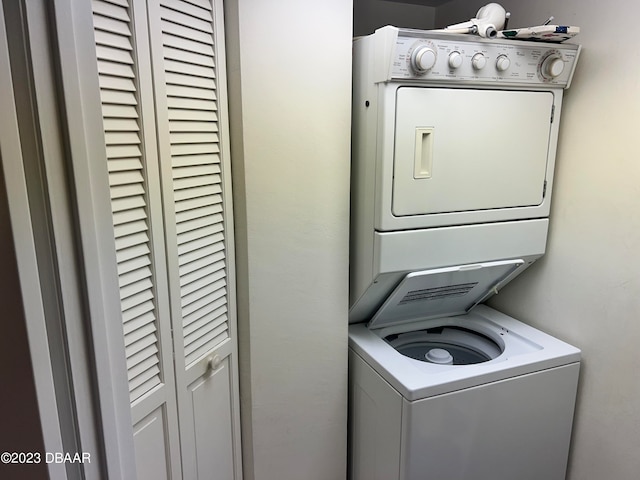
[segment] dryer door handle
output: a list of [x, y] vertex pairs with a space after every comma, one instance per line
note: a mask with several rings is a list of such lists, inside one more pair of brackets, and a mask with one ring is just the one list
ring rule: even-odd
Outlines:
[[433, 152], [433, 147], [434, 127], [417, 127], [416, 129], [414, 159], [414, 179], [426, 179], [431, 178], [432, 174]]

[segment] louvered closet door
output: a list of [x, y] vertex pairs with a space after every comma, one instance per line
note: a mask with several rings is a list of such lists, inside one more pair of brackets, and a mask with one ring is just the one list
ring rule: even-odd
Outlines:
[[181, 478], [180, 457], [167, 281], [157, 148], [151, 80], [151, 70], [144, 11], [124, 0], [93, 0], [93, 17], [112, 208], [125, 346], [138, 475], [139, 479]]
[[231, 205], [224, 74], [222, 4], [208, 0], [161, 0], [150, 11], [159, 138], [168, 140], [160, 144], [166, 228], [166, 242], [172, 306], [176, 375], [184, 478], [227, 480], [240, 478], [240, 455], [237, 377], [233, 287], [234, 279]]

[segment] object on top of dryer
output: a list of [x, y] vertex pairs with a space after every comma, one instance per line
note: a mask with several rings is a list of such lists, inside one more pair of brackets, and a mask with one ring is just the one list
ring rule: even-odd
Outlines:
[[554, 25], [546, 24], [544, 25], [505, 30], [499, 32], [499, 36], [503, 38], [532, 41], [551, 42], [559, 43], [570, 39], [580, 33], [580, 28], [575, 26]]
[[491, 38], [495, 38], [500, 30], [505, 29], [510, 14], [500, 5], [496, 3], [489, 3], [478, 10], [476, 17], [469, 20], [469, 21], [447, 26], [444, 30], [450, 33], [465, 33], [477, 34], [482, 37]]

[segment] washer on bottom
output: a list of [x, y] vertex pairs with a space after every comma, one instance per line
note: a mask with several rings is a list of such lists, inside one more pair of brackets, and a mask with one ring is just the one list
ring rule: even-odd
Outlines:
[[[565, 477], [579, 372], [580, 350], [484, 305], [473, 306], [487, 293], [482, 289], [474, 295], [456, 293], [430, 301], [438, 312], [435, 316], [421, 301], [425, 316], [409, 318], [401, 313], [408, 292], [454, 291], [442, 283], [451, 280], [451, 271], [438, 270], [402, 282], [370, 323], [350, 325], [349, 332], [350, 395], [350, 480], [561, 480]], [[454, 311], [471, 310], [467, 314], [442, 315], [443, 301]], [[500, 274], [503, 265], [490, 265], [485, 270]], [[455, 284], [483, 285], [482, 278]]]

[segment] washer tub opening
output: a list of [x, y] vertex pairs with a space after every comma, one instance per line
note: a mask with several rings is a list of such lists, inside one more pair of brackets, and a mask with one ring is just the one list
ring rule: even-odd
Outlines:
[[[502, 353], [503, 349], [499, 344], [486, 335], [470, 329], [454, 326], [442, 326], [422, 330], [399, 334], [388, 335], [385, 340], [401, 354], [414, 359], [430, 363], [449, 365], [467, 365], [481, 363], [494, 359]], [[449, 355], [443, 353], [448, 351]]]

